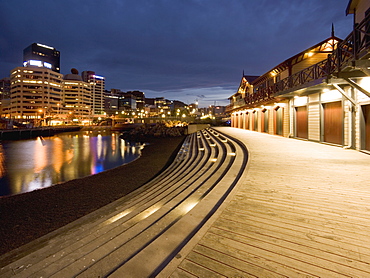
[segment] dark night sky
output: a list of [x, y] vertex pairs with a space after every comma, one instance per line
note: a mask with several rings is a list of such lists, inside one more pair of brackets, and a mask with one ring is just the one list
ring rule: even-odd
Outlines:
[[201, 107], [213, 104], [222, 105], [228, 104], [227, 98], [237, 90], [243, 70], [250, 75], [260, 75], [290, 57], [329, 37], [332, 23], [335, 24], [335, 35], [343, 39], [351, 32], [353, 15], [344, 15], [349, 0], [153, 0], [0, 0], [0, 78], [7, 77], [12, 69], [22, 65], [23, 49], [32, 43], [37, 42], [52, 46], [61, 52], [61, 73], [67, 74], [73, 66], [80, 71], [91, 70], [106, 77], [106, 89], [117, 88], [123, 90], [143, 90], [148, 98], [162, 96], [169, 99], [177, 99], [189, 103], [198, 100]]

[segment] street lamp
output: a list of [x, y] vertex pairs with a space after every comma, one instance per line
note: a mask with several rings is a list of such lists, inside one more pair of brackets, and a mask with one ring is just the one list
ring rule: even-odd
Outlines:
[[42, 126], [43, 116], [43, 109], [39, 109], [38, 111], [40, 114], [40, 126]]

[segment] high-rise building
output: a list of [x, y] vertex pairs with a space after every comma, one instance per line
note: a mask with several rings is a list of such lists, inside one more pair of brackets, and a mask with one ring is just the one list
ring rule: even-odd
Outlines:
[[53, 47], [38, 43], [34, 43], [24, 49], [23, 54], [23, 65], [26, 67], [31, 66], [40, 67], [44, 67], [52, 70], [59, 73], [60, 71], [60, 52]]
[[63, 75], [47, 68], [39, 68], [32, 66], [27, 67], [18, 67], [12, 70], [10, 79], [11, 83], [10, 91], [11, 95], [10, 114], [11, 118], [30, 120], [52, 118], [57, 112], [62, 101], [62, 79]]
[[1, 115], [7, 115], [10, 108], [10, 78], [4, 78], [0, 80], [0, 99]]
[[75, 122], [84, 121], [89, 121], [92, 113], [91, 90], [91, 85], [88, 83], [83, 81], [77, 70], [72, 69], [70, 74], [65, 74], [63, 82], [63, 98], [62, 117], [67, 119], [69, 121], [77, 121]]
[[10, 98], [10, 78], [6, 77], [7, 78], [0, 79], [0, 100]]
[[82, 74], [82, 80], [85, 82], [89, 83], [91, 86], [91, 94], [92, 110], [92, 114], [98, 116], [100, 116], [104, 114], [104, 103], [105, 81], [105, 77], [97, 75], [92, 71], [83, 71]]

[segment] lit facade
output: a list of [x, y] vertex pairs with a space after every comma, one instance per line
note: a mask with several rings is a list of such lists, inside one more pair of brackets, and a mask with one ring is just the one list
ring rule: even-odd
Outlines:
[[47, 68], [30, 66], [31, 67], [18, 67], [12, 70], [10, 78], [11, 83], [10, 94], [11, 92], [10, 109], [9, 113], [11, 118], [32, 120], [33, 119], [44, 119], [48, 117], [51, 118], [56, 114], [62, 101], [62, 81], [63, 75]]
[[66, 119], [69, 121], [90, 123], [92, 116], [91, 86], [90, 83], [84, 82], [81, 77], [77, 74], [71, 74], [64, 75], [63, 86], [63, 105], [61, 113], [62, 118]]
[[370, 152], [370, 63], [369, 59], [370, 39], [369, 29], [370, 23], [370, 12], [369, 1], [350, 1], [347, 10], [347, 14], [354, 14], [355, 23], [353, 32], [346, 39], [342, 40], [334, 36], [334, 30], [329, 38], [284, 61], [261, 76], [247, 76], [243, 74], [238, 91], [230, 97], [230, 104], [227, 109], [231, 116], [231, 125], [234, 127], [288, 137], [296, 138], [361, 150], [366, 152]]
[[104, 103], [105, 81], [105, 77], [97, 75], [92, 71], [83, 71], [82, 74], [82, 78], [83, 80], [91, 85], [91, 89], [92, 115], [95, 116], [100, 116], [98, 117], [105, 115], [104, 108]]
[[24, 49], [23, 54], [23, 64], [25, 67], [30, 66], [42, 67], [50, 69], [59, 73], [60, 71], [60, 52], [53, 47], [38, 43], [34, 43]]
[[4, 78], [0, 80], [0, 100], [1, 114], [2, 116], [6, 116], [9, 114], [10, 104], [10, 91], [11, 85], [10, 87], [11, 81], [10, 83], [10, 78]]

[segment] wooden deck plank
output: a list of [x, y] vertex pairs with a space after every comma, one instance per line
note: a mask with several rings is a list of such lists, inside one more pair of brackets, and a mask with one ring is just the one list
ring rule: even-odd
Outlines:
[[352, 238], [355, 245], [358, 240], [362, 246], [364, 241], [367, 241], [370, 235], [370, 231], [368, 228], [369, 219], [359, 219], [350, 215], [346, 216], [318, 211], [314, 211], [295, 207], [290, 207], [286, 206], [282, 207], [275, 204], [273, 205], [268, 202], [262, 201], [263, 202], [253, 200], [247, 203], [239, 202], [230, 206], [230, 210], [240, 211], [244, 211], [248, 214], [260, 215], [262, 219], [267, 217], [274, 221], [282, 221], [291, 223], [294, 225], [309, 228], [315, 231], [321, 231], [319, 230], [330, 231], [333, 237], [337, 235], [343, 236], [344, 235], [349, 238]]
[[[236, 193], [212, 226], [190, 254], [207, 250], [208, 257], [217, 261], [231, 262], [232, 258], [274, 271], [288, 277], [370, 277], [370, 161], [369, 156], [335, 147], [289, 139], [237, 129], [217, 128], [218, 130], [241, 140], [250, 151], [247, 170]], [[195, 263], [202, 263], [202, 256], [197, 256]], [[233, 265], [239, 265], [234, 260]]]
[[[370, 262], [370, 247], [368, 242], [365, 242], [361, 245], [360, 242], [356, 245], [352, 238], [346, 238], [340, 234], [333, 235], [332, 229], [325, 233], [321, 230], [314, 229], [309, 227], [300, 226], [299, 223], [289, 223], [280, 221], [273, 217], [266, 217], [262, 218], [260, 215], [256, 215], [252, 213], [242, 213], [235, 211], [231, 212], [226, 212], [219, 218], [220, 222], [224, 217], [224, 221], [241, 221], [243, 224], [248, 225], [248, 229], [260, 232], [261, 228], [265, 232], [269, 231], [272, 233], [279, 233], [298, 242], [302, 241], [313, 247], [340, 255], [347, 256], [352, 259], [366, 262]], [[232, 213], [232, 217], [228, 217], [227, 213]], [[339, 232], [336, 229], [335, 232]]]
[[[248, 272], [243, 271], [232, 266], [228, 265], [221, 261], [215, 260], [214, 258], [210, 257], [198, 252], [194, 251], [193, 251], [188, 255], [187, 260], [189, 260], [195, 262], [200, 265], [204, 268], [211, 270], [225, 277], [259, 277], [257, 276], [252, 274]], [[200, 276], [198, 277], [202, 277], [204, 276]]]
[[270, 191], [266, 190], [260, 193], [261, 192], [250, 191], [247, 193], [250, 198], [257, 200], [261, 200], [268, 201], [275, 204], [279, 205], [283, 205], [287, 204], [294, 207], [295, 206], [303, 208], [307, 208], [313, 210], [328, 211], [326, 212], [351, 215], [356, 212], [356, 216], [360, 218], [368, 219], [370, 215], [370, 204], [366, 201], [362, 201], [358, 196], [357, 199], [354, 197], [349, 198], [348, 194], [343, 194], [343, 196], [337, 196], [334, 194], [330, 193], [326, 199], [321, 199], [314, 194], [308, 196], [307, 192], [301, 192], [301, 197], [296, 194], [290, 193], [281, 193], [275, 189]]
[[[206, 249], [207, 248], [219, 253], [219, 259], [223, 260], [228, 257], [233, 258], [240, 261], [239, 264], [242, 264], [241, 268], [247, 268], [251, 265], [255, 267], [258, 271], [257, 274], [259, 277], [265, 277], [265, 275], [272, 275], [272, 277], [280, 276], [287, 277], [317, 277], [319, 276], [314, 276], [310, 273], [295, 269], [289, 266], [284, 265], [278, 262], [273, 261], [249, 252], [247, 250], [243, 250], [239, 248], [235, 248], [231, 245], [225, 245], [225, 240], [221, 236], [214, 234], [210, 233], [205, 236], [197, 247], [198, 248], [200, 246]], [[267, 272], [268, 274], [264, 273]]]
[[[302, 257], [302, 260], [314, 262], [323, 267], [330, 267], [330, 269], [341, 269], [341, 272], [346, 273], [356, 273], [357, 269], [363, 275], [370, 275], [370, 266], [367, 260], [368, 256], [358, 253], [351, 257], [341, 252], [342, 248], [340, 245], [336, 246], [326, 246], [321, 244], [317, 244], [310, 240], [305, 240], [301, 234], [293, 231], [292, 234], [285, 234], [283, 229], [277, 227], [273, 230], [268, 230], [268, 225], [261, 225], [261, 223], [257, 223], [253, 226], [246, 222], [234, 222], [229, 219], [225, 219], [222, 221], [220, 220], [218, 224], [219, 229], [211, 230], [219, 235], [225, 233], [229, 236], [233, 235], [242, 237], [246, 242], [260, 246], [266, 246], [266, 249], [278, 249], [283, 248], [287, 250], [286, 253], [294, 254], [298, 258]], [[284, 254], [285, 250], [280, 252]]]
[[294, 250], [272, 242], [263, 241], [258, 238], [248, 237], [248, 236], [235, 233], [226, 230], [212, 229], [204, 236], [207, 238], [215, 237], [226, 246], [230, 246], [234, 248], [239, 249], [248, 253], [251, 253], [268, 261], [281, 264], [281, 267], [285, 268], [289, 267], [300, 271], [309, 273], [313, 276], [326, 277], [352, 277], [343, 273], [342, 271], [337, 269], [337, 265], [312, 255], [312, 256], [302, 253], [298, 250]]
[[181, 277], [188, 278], [198, 277], [221, 278], [226, 278], [226, 276], [222, 275], [200, 265], [189, 260], [190, 259], [185, 259], [181, 264], [175, 272], [171, 274], [170, 278], [183, 278]]

